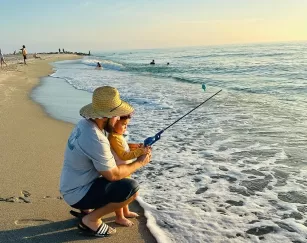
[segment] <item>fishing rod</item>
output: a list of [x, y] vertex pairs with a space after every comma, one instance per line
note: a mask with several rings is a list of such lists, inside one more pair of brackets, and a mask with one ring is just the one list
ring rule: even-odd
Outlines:
[[201, 106], [216, 95], [222, 91], [223, 90], [220, 90], [208, 98], [200, 104], [181, 117], [165, 128], [158, 132], [158, 133], [151, 137], [146, 138], [144, 141], [144, 146], [150, 146], [154, 144], [156, 142], [161, 138], [161, 134], [175, 124], [182, 119], [195, 110]]

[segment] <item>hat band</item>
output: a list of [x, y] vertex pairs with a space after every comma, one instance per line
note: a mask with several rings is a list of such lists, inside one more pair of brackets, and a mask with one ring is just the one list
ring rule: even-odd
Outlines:
[[111, 112], [115, 110], [122, 105], [122, 100], [121, 103], [119, 105], [109, 111]]

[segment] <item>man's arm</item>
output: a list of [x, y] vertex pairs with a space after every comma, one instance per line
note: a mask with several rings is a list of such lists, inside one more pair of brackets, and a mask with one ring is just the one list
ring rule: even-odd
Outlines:
[[110, 181], [117, 181], [122, 179], [128, 176], [133, 173], [140, 168], [148, 164], [151, 159], [151, 152], [149, 153], [141, 156], [135, 161], [133, 163], [116, 166], [111, 169], [107, 171], [100, 171], [100, 174], [105, 178]]

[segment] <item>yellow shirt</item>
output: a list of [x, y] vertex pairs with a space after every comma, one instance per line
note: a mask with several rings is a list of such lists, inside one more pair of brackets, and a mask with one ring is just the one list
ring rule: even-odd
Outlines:
[[124, 136], [116, 133], [110, 133], [108, 137], [110, 143], [111, 149], [115, 158], [116, 163], [117, 165], [124, 164], [128, 164], [133, 162], [133, 161], [144, 153], [144, 149], [142, 148], [138, 148], [134, 150], [131, 151], [127, 142], [124, 138]]

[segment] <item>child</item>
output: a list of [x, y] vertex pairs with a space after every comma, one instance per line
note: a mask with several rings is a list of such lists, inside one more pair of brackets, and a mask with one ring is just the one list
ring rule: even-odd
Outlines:
[[[144, 147], [143, 144], [135, 144], [127, 143], [123, 135], [126, 130], [131, 118], [131, 115], [127, 115], [129, 116], [120, 117], [120, 121], [119, 119], [114, 126], [113, 132], [109, 134], [108, 138], [109, 138], [110, 145], [117, 165], [126, 164], [132, 163], [135, 159], [144, 154], [148, 153], [150, 147]], [[115, 222], [121, 225], [128, 226], [128, 227], [133, 225], [133, 222], [126, 218], [131, 218], [139, 216], [137, 213], [129, 211], [128, 205], [115, 211], [116, 215], [116, 218]]]

